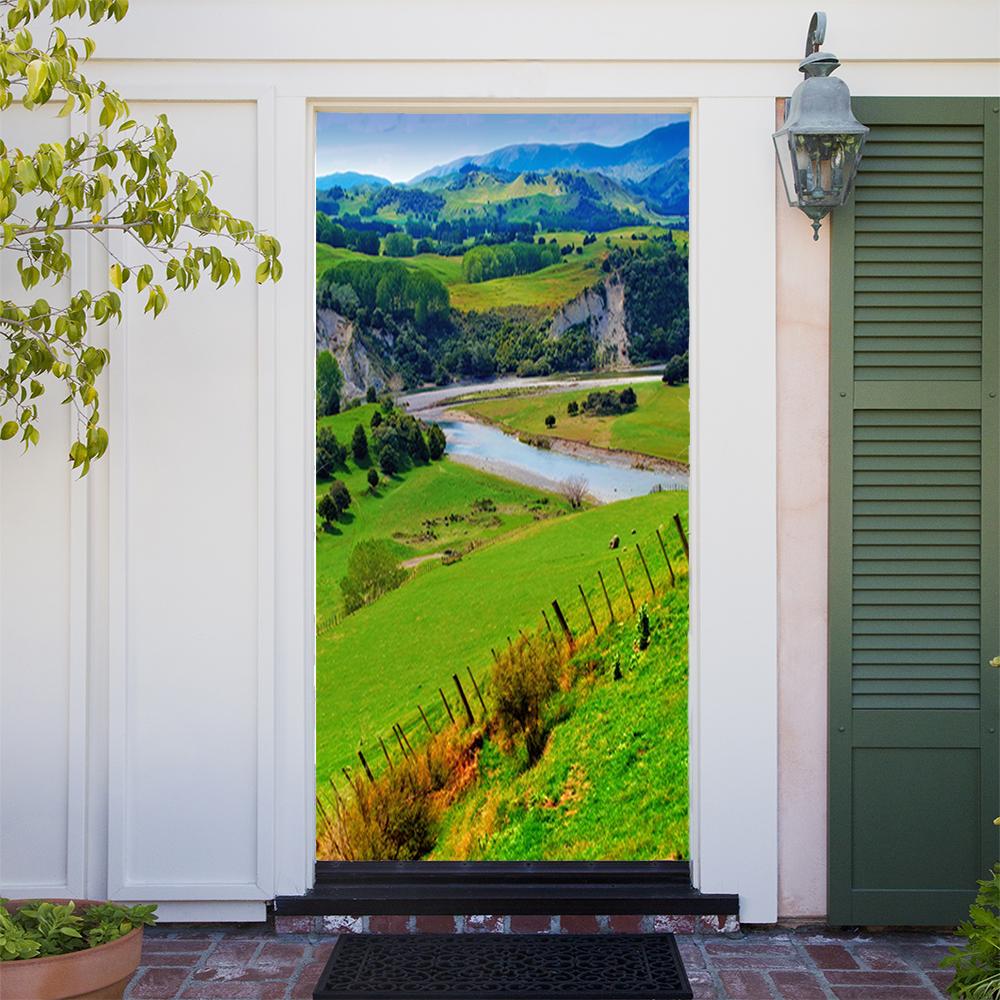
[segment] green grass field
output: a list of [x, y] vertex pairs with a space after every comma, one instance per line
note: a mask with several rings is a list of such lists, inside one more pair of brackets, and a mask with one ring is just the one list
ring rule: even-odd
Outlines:
[[[613, 626], [576, 657], [590, 668], [573, 689], [555, 699], [553, 724], [543, 757], [530, 769], [523, 768], [523, 756], [508, 756], [487, 740], [479, 756], [479, 782], [445, 814], [432, 860], [657, 860], [688, 857], [687, 578], [681, 576], [677, 587], [650, 603], [651, 643], [645, 652], [635, 649], [636, 618]], [[619, 664], [622, 677], [614, 680], [614, 665]]]
[[[416, 737], [423, 727], [417, 705], [421, 705], [437, 725], [445, 718], [438, 686], [454, 701], [451, 674], [472, 667], [480, 681], [487, 677], [492, 647], [500, 648], [519, 627], [532, 630], [541, 623], [541, 610], [559, 599], [573, 628], [581, 633], [589, 626], [576, 586], [582, 584], [594, 609], [602, 599], [596, 573], [601, 568], [613, 595], [623, 590], [614, 556], [620, 555], [636, 592], [646, 586], [633, 542], [641, 542], [655, 579], [667, 574], [653, 531], [668, 524], [675, 511], [686, 517], [687, 492], [665, 492], [526, 524], [449, 566], [427, 561], [410, 581], [317, 637], [317, 773], [321, 787], [344, 766], [357, 765], [356, 751], [361, 745], [375, 761], [381, 759], [377, 738], [391, 739], [391, 726], [397, 722]], [[397, 528], [393, 521], [374, 512], [386, 538]], [[617, 533], [623, 541], [618, 553], [609, 549], [608, 540]]]
[[[689, 463], [689, 386], [668, 386], [661, 382], [635, 384], [638, 406], [631, 412], [617, 416], [595, 417], [579, 415], [571, 417], [565, 411], [570, 400], [582, 403], [589, 391], [585, 388], [567, 392], [522, 395], [464, 404], [461, 408], [512, 433], [524, 432], [534, 436], [555, 436], [599, 447], [637, 452], [684, 464]], [[543, 421], [548, 414], [556, 416], [556, 426], [550, 430]]]
[[[449, 290], [452, 306], [463, 311], [483, 311], [494, 308], [518, 305], [551, 308], [560, 306], [604, 277], [599, 265], [609, 252], [607, 240], [614, 246], [633, 246], [632, 233], [651, 237], [666, 232], [661, 226], [648, 225], [622, 228], [598, 234], [597, 242], [582, 246], [585, 233], [571, 231], [544, 234], [546, 239], [555, 238], [560, 245], [581, 246], [583, 252], [570, 254], [559, 263], [533, 273], [472, 284], [466, 283], [463, 279], [461, 257], [446, 257], [436, 254], [423, 254], [408, 258], [395, 258], [411, 268], [428, 270], [445, 283]], [[345, 248], [334, 248], [318, 242], [316, 246], [316, 264], [317, 278], [340, 261], [361, 258], [369, 260], [376, 259]], [[686, 245], [688, 233], [675, 231], [673, 236], [678, 245]]]
[[[471, 544], [482, 544], [535, 521], [539, 517], [569, 509], [564, 499], [447, 460], [415, 466], [393, 477], [383, 477], [375, 494], [370, 493], [366, 477], [371, 462], [356, 463], [351, 455], [335, 476], [346, 484], [354, 502], [332, 531], [318, 530], [316, 557], [317, 589], [317, 623], [320, 628], [343, 611], [339, 582], [344, 576], [351, 547], [364, 539], [379, 537], [391, 541], [401, 562], [449, 548], [461, 550]], [[318, 425], [332, 427], [340, 442], [349, 446], [355, 425], [362, 423], [368, 432], [377, 404], [366, 404], [320, 420]], [[474, 501], [489, 497], [496, 504], [496, 512], [477, 513], [470, 510]], [[434, 525], [430, 532], [424, 523], [427, 519], [440, 520], [457, 513], [463, 519]], [[317, 495], [327, 487], [328, 480], [318, 481]]]

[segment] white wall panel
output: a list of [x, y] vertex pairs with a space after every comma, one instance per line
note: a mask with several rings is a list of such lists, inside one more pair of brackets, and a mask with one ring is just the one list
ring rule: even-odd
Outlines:
[[[111, 730], [112, 734], [110, 854], [112, 894], [134, 898], [263, 897], [271, 887], [259, 885], [270, 845], [260, 843], [259, 817], [270, 807], [270, 654], [261, 648], [261, 627], [270, 625], [271, 608], [261, 603], [263, 569], [269, 574], [272, 509], [261, 488], [259, 421], [272, 419], [268, 407], [261, 408], [259, 302], [249, 256], [246, 281], [221, 293], [207, 287], [171, 297], [169, 324], [142, 313], [142, 299], [129, 295], [112, 377], [111, 536]], [[257, 218], [259, 175], [256, 103], [133, 105], [133, 112], [145, 117], [168, 110], [182, 151], [180, 166], [194, 170], [211, 162], [216, 200], [240, 216]], [[132, 265], [143, 262], [141, 247], [119, 243], [113, 249]]]
[[[0, 883], [11, 892], [56, 894], [82, 891], [85, 807], [86, 599], [86, 487], [73, 479], [66, 461], [75, 415], [69, 408], [59, 406], [57, 388], [49, 385], [49, 395], [41, 398], [40, 445], [25, 454], [13, 441], [0, 449]], [[14, 108], [4, 113], [1, 132], [7, 145], [30, 148], [44, 141], [59, 141], [67, 136], [67, 123]], [[25, 300], [11, 254], [0, 264], [0, 296]], [[68, 287], [42, 284], [30, 292], [59, 305], [67, 300]], [[29, 218], [36, 201], [29, 197], [22, 199], [18, 209]]]

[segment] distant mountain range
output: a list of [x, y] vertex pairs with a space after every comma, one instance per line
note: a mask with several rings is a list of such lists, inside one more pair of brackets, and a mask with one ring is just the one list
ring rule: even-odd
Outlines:
[[528, 171], [545, 173], [555, 170], [574, 170], [599, 172], [620, 181], [642, 181], [668, 164], [674, 158], [682, 155], [686, 160], [689, 143], [689, 123], [685, 120], [662, 126], [636, 139], [618, 146], [605, 146], [593, 143], [551, 144], [513, 144], [481, 155], [467, 156], [430, 168], [409, 181], [410, 186], [453, 175], [474, 166], [484, 170], [520, 173]]
[[[591, 143], [510, 145], [479, 155], [462, 157], [426, 170], [405, 184], [393, 184], [381, 176], [350, 171], [330, 173], [317, 179], [317, 209], [350, 225], [381, 225], [395, 228], [405, 219], [431, 225], [444, 221], [495, 226], [539, 225], [544, 229], [574, 229], [603, 230], [645, 222], [656, 223], [667, 217], [689, 214], [689, 123], [685, 120], [662, 126], [617, 147]], [[328, 192], [339, 189], [334, 199]]]
[[318, 177], [316, 183], [317, 191], [326, 191], [333, 187], [339, 186], [346, 190], [361, 186], [370, 186], [378, 188], [389, 186], [391, 182], [382, 176], [351, 171], [344, 171], [331, 173]]

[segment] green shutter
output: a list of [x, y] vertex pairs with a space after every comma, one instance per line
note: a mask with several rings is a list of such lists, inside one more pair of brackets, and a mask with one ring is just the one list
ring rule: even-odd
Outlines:
[[1000, 813], [997, 727], [1000, 672], [987, 664], [998, 652], [998, 572], [1000, 505], [1000, 316], [998, 312], [1000, 233], [999, 99], [856, 99], [855, 114], [871, 129], [852, 202], [832, 218], [832, 314], [830, 516], [830, 707], [829, 922], [836, 924], [950, 924], [964, 917], [976, 887], [1000, 852], [994, 818]]

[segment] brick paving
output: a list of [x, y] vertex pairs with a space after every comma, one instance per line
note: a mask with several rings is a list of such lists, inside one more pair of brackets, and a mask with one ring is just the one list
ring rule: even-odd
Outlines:
[[[418, 917], [324, 918], [323, 932], [308, 918], [285, 918], [281, 933], [266, 925], [166, 925], [146, 931], [141, 966], [126, 993], [127, 1000], [177, 1000], [199, 998], [222, 1000], [296, 1000], [309, 997], [338, 934], [355, 932], [388, 933], [431, 931], [550, 933], [595, 930], [604, 932], [678, 929], [676, 918], [637, 917], [561, 918], [472, 916], [468, 917]], [[677, 940], [696, 997], [711, 1000], [932, 1000], [943, 996], [951, 976], [937, 967], [954, 940], [946, 935], [914, 932], [841, 932], [812, 928], [794, 930], [769, 928], [707, 932], [678, 933]]]

